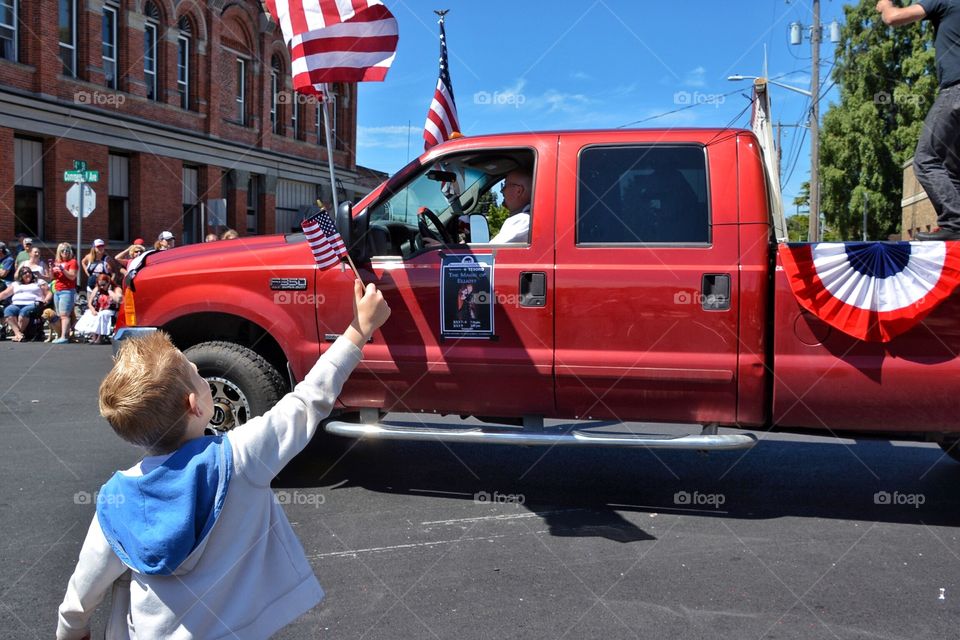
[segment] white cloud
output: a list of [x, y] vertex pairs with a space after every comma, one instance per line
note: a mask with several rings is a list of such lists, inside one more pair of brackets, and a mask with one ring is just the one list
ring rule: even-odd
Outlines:
[[698, 88], [706, 86], [706, 70], [704, 66], [699, 66], [685, 73], [684, 81], [684, 85], [690, 87]]
[[[515, 109], [527, 114], [534, 112], [544, 114], [578, 112], [593, 102], [589, 97], [581, 93], [570, 93], [551, 88], [537, 94], [526, 92], [527, 81], [521, 77], [511, 85], [491, 91], [483, 90], [475, 92], [472, 97], [473, 108]], [[459, 111], [465, 110], [461, 104]]]
[[573, 80], [577, 80], [581, 81], [593, 79], [592, 76], [582, 71], [575, 71], [570, 74], [570, 78]]
[[[408, 125], [369, 126], [357, 125], [357, 146], [361, 148], [405, 149], [408, 144]], [[409, 132], [410, 145], [417, 146], [422, 129], [411, 125]]]

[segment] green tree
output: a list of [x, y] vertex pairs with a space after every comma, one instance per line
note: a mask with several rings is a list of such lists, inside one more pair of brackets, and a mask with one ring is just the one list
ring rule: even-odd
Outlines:
[[875, 10], [876, 0], [861, 0], [844, 7], [845, 17], [841, 40], [835, 51], [835, 67], [831, 76], [840, 89], [840, 104], [831, 104], [823, 119], [820, 162], [822, 193], [821, 205], [827, 221], [843, 239], [860, 239], [862, 216], [865, 196], [868, 210], [868, 239], [885, 239], [900, 227], [903, 164], [912, 157], [924, 118], [934, 99], [937, 86], [932, 43], [932, 26], [927, 22], [896, 28], [885, 26]]
[[478, 205], [475, 211], [485, 216], [488, 222], [491, 237], [495, 236], [499, 231], [509, 214], [509, 210], [498, 203], [496, 193], [491, 190], [484, 194], [479, 198]]
[[810, 181], [804, 181], [801, 185], [799, 195], [793, 199], [793, 205], [798, 208], [805, 208], [809, 209], [810, 199]]
[[791, 242], [806, 242], [809, 236], [809, 214], [796, 214], [786, 218], [787, 224], [788, 240]]

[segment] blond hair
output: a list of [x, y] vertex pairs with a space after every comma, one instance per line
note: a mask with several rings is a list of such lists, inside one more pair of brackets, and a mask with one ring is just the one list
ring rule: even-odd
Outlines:
[[225, 240], [236, 239], [240, 237], [238, 232], [233, 229], [227, 229], [222, 235], [220, 239]]
[[69, 243], [65, 242], [61, 242], [57, 247], [55, 259], [59, 259], [60, 255], [66, 251], [68, 256], [73, 256], [73, 252], [72, 247]]
[[157, 455], [175, 451], [185, 432], [189, 420], [188, 395], [197, 392], [191, 381], [192, 365], [173, 344], [168, 334], [157, 331], [144, 336], [123, 341], [113, 367], [101, 383], [99, 391], [99, 406], [101, 414], [121, 438], [133, 444], [143, 447], [151, 454]]

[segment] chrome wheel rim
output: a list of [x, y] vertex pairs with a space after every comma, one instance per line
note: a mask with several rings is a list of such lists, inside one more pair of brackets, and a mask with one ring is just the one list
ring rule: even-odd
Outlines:
[[205, 378], [209, 385], [213, 400], [214, 414], [210, 422], [210, 427], [221, 432], [228, 431], [244, 423], [249, 419], [251, 410], [249, 401], [241, 389], [233, 382], [225, 378], [212, 376]]

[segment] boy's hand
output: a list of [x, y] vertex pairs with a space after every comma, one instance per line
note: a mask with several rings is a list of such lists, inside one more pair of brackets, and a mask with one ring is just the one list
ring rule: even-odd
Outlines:
[[391, 311], [382, 294], [372, 283], [367, 284], [365, 289], [358, 278], [354, 285], [354, 318], [346, 334], [361, 349], [376, 329], [382, 326], [390, 315]]

